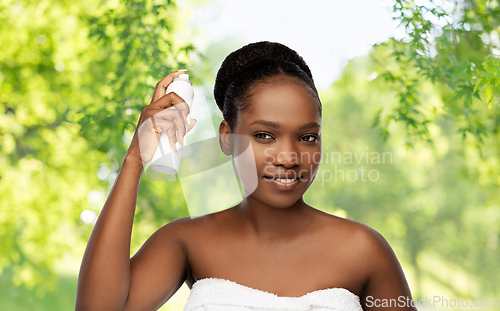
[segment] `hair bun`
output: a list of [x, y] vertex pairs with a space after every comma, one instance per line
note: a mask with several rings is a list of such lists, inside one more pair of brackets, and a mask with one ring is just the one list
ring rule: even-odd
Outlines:
[[260, 41], [262, 42], [251, 43], [244, 46], [239, 49], [234, 51], [227, 56], [219, 69], [215, 80], [214, 93], [214, 97], [217, 104], [222, 112], [224, 105], [224, 99], [227, 89], [234, 78], [247, 66], [256, 61], [266, 59], [277, 59], [291, 62], [296, 64], [313, 80], [311, 71], [301, 56], [296, 53], [295, 51], [280, 43], [265, 41]]

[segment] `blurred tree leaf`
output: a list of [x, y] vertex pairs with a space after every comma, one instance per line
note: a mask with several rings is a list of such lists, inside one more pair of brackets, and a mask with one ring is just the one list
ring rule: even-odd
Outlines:
[[[32, 288], [40, 295], [53, 287], [56, 279], [53, 266], [63, 254], [69, 253], [81, 255], [83, 250], [74, 248], [88, 239], [95, 217], [99, 212], [117, 173], [142, 108], [149, 103], [156, 83], [170, 71], [189, 67], [192, 57], [197, 53], [191, 43], [176, 33], [177, 25], [184, 22], [174, 2], [158, 0], [141, 0], [104, 2], [93, 0], [82, 2], [41, 0], [37, 1], [1, 1], [0, 9], [0, 162], [0, 273], [7, 269], [12, 272], [14, 285]], [[187, 214], [181, 189], [177, 183], [159, 184], [143, 178], [141, 185], [132, 248], [136, 248], [162, 224]]]
[[[500, 31], [500, 10], [499, 1], [472, 0], [436, 2], [432, 0], [423, 5], [414, 0], [396, 0], [392, 8], [395, 17], [405, 29], [408, 36], [400, 40], [392, 39], [382, 44], [390, 54], [381, 55], [379, 72], [401, 95], [398, 106], [387, 112], [387, 117], [376, 124], [385, 133], [390, 122], [400, 122], [405, 124], [409, 137], [428, 139], [426, 124], [434, 122], [434, 116], [423, 117], [417, 113], [423, 102], [415, 88], [423, 78], [440, 85], [445, 105], [445, 113], [461, 124], [459, 130], [464, 138], [474, 136], [481, 144], [487, 136], [498, 137], [499, 131], [498, 127], [500, 95], [500, 43], [498, 39]], [[473, 108], [480, 114], [469, 113]]]

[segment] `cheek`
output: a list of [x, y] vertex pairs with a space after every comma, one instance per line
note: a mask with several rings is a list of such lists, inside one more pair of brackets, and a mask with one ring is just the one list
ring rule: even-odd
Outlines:
[[275, 163], [275, 154], [274, 149], [265, 145], [258, 144], [254, 144], [254, 148], [255, 162], [258, 169], [260, 175], [272, 175], [275, 171], [274, 167]]
[[246, 137], [240, 135], [234, 134], [233, 140], [235, 148], [233, 150], [233, 161], [236, 172], [240, 181], [242, 185], [245, 197], [249, 196], [250, 194], [254, 192], [258, 184], [256, 160], [254, 155], [254, 151], [249, 141]]
[[258, 163], [267, 164], [272, 164], [273, 154], [273, 149], [264, 145], [260, 144], [255, 144], [254, 143], [253, 148], [255, 155], [255, 159]]
[[319, 166], [321, 162], [322, 156], [322, 146], [320, 145], [316, 147], [314, 151], [312, 151], [309, 158], [310, 158], [308, 162], [313, 165]]
[[308, 176], [310, 176], [309, 180], [312, 182], [319, 168], [320, 162], [321, 164], [322, 152], [322, 148], [320, 144], [317, 148], [312, 148], [306, 152], [302, 153], [301, 161], [302, 159], [301, 166], [301, 173], [305, 173]]

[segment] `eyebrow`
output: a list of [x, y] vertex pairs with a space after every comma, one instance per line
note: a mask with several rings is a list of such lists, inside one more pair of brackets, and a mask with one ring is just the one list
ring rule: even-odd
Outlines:
[[[258, 124], [278, 129], [280, 128], [280, 124], [275, 122], [263, 120], [257, 120], [253, 122], [250, 125]], [[311, 122], [309, 123], [304, 124], [298, 129], [299, 131], [302, 130], [312, 128], [318, 128], [321, 126], [316, 122]]]

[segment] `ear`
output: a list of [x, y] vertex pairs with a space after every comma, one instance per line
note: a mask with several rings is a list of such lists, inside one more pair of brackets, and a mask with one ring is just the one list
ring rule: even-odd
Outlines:
[[223, 120], [220, 125], [219, 128], [219, 140], [220, 146], [222, 150], [225, 155], [229, 155], [232, 154], [231, 149], [231, 135], [230, 135], [232, 132], [230, 127], [226, 120]]

